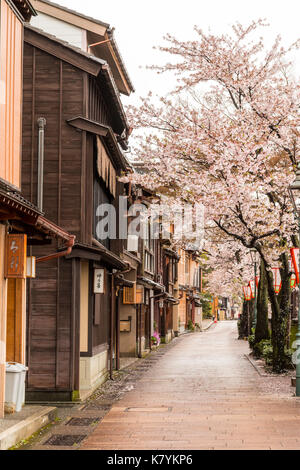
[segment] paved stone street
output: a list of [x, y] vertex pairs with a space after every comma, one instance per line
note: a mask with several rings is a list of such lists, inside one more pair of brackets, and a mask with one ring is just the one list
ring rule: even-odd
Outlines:
[[293, 397], [295, 391], [290, 386], [290, 377], [262, 377], [244, 355], [249, 352], [247, 342], [237, 341], [237, 329], [236, 322], [222, 322], [205, 333], [199, 333], [183, 336], [163, 356], [153, 356], [156, 360], [150, 361], [142, 376], [133, 389], [124, 395], [111, 409], [102, 421], [82, 444], [80, 449], [121, 450], [162, 449], [166, 450], [177, 449], [300, 449], [300, 401]]

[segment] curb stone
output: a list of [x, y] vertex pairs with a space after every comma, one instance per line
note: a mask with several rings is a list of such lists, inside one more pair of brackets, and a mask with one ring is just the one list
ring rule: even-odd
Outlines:
[[54, 420], [56, 416], [56, 412], [57, 408], [51, 407], [47, 407], [42, 410], [37, 412], [28, 418], [13, 426], [9, 428], [0, 434], [0, 450], [7, 450], [11, 448], [19, 443], [23, 440], [27, 439], [42, 428]]

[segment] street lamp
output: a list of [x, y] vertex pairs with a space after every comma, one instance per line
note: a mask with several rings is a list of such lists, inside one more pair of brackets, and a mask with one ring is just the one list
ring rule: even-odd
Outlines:
[[[298, 168], [296, 174], [296, 178], [289, 188], [289, 192], [291, 200], [293, 205], [295, 217], [298, 223], [298, 227], [299, 241], [300, 243], [300, 163], [298, 163]], [[296, 377], [296, 396], [300, 398], [300, 360], [299, 362], [300, 354], [300, 278], [299, 281], [299, 286], [298, 309], [298, 331], [296, 335], [297, 352]], [[299, 265], [300, 263], [300, 249], [299, 251]]]
[[257, 323], [257, 285], [256, 281], [257, 277], [257, 268], [258, 258], [258, 254], [256, 249], [252, 249], [251, 248], [250, 253], [252, 264], [254, 264], [254, 288], [255, 292], [254, 299], [254, 312], [253, 327], [255, 330]]

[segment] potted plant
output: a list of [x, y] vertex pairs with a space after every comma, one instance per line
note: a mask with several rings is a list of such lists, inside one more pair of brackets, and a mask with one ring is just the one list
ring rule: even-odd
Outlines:
[[151, 338], [152, 346], [154, 346], [158, 347], [160, 345], [161, 341], [159, 333], [155, 331], [152, 337]]

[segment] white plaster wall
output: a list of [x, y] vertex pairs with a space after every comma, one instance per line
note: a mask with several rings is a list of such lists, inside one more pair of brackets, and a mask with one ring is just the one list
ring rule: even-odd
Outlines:
[[78, 27], [65, 22], [47, 15], [43, 13], [39, 13], [37, 17], [33, 17], [31, 20], [31, 25], [59, 38], [69, 43], [70, 44], [86, 51], [87, 49], [86, 31], [85, 31]]
[[201, 329], [202, 327], [202, 308], [200, 307], [196, 307], [195, 310], [195, 322], [197, 325], [198, 323]]
[[108, 351], [105, 351], [91, 358], [87, 358], [81, 357], [80, 362], [80, 391], [88, 391], [92, 392], [106, 381], [107, 377]]

